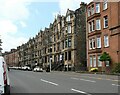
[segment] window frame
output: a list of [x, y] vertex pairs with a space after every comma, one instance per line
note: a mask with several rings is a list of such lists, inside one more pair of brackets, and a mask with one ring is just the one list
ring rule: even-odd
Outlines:
[[[103, 20], [104, 18], [104, 28], [107, 28], [108, 26], [108, 16], [106, 16], [108, 15], [104, 16]], [[106, 27], [106, 23], [107, 21], [107, 25]]]
[[98, 67], [102, 67], [102, 62], [99, 60], [101, 55], [98, 55], [97, 57]]
[[[109, 47], [109, 36], [108, 35], [104, 35], [104, 47]], [[106, 43], [106, 41], [107, 41], [107, 42]]]
[[[101, 30], [101, 20], [100, 19], [96, 19], [96, 30]], [[99, 26], [99, 27], [98, 28], [98, 26]]]
[[96, 8], [95, 12], [98, 13], [100, 13], [100, 3], [96, 3]]
[[[97, 48], [101, 48], [101, 37], [99, 36], [96, 38], [97, 42]], [[98, 44], [98, 42], [99, 42], [99, 43]]]
[[109, 7], [108, 6], [107, 0], [104, 0], [103, 3], [103, 10], [105, 10]]

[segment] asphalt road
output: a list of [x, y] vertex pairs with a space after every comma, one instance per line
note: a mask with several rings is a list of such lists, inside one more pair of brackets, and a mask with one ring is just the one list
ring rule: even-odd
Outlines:
[[10, 71], [9, 72], [10, 81], [11, 87], [11, 93], [80, 93], [80, 95], [98, 95], [95, 93], [99, 93], [99, 95], [104, 95], [105, 93], [108, 95], [119, 95], [114, 93], [120, 93], [118, 92], [120, 87], [119, 80], [118, 76], [103, 75], [91, 74], [83, 74], [72, 72], [49, 72], [51, 73], [44, 72], [40, 72], [24, 71], [16, 70], [12, 70]]

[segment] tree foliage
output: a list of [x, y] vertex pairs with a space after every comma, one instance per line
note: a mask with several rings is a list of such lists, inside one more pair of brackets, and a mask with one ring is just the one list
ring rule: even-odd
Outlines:
[[111, 61], [111, 58], [109, 54], [105, 52], [101, 55], [99, 60], [102, 61]]
[[120, 63], [115, 63], [115, 67], [113, 68], [112, 72], [116, 73], [120, 73]]

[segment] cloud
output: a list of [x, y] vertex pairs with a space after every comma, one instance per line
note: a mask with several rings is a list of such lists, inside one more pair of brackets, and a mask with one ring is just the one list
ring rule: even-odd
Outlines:
[[16, 33], [17, 31], [17, 26], [12, 23], [12, 21], [8, 20], [0, 20], [0, 35], [3, 35], [9, 33]]
[[[69, 9], [74, 11], [74, 10], [79, 8], [80, 7], [80, 3], [84, 1], [82, 0], [59, 0], [59, 5], [61, 14], [64, 15], [66, 14], [68, 7]], [[88, 3], [93, 0], [85, 0], [85, 3]]]
[[3, 35], [5, 36], [1, 36], [3, 44], [2, 42], [3, 53], [5, 51], [10, 51], [10, 49], [17, 48], [17, 46], [23, 45], [22, 44], [27, 42], [27, 39], [22, 37], [17, 38], [19, 37], [13, 37], [9, 35]]
[[18, 0], [0, 0], [0, 10], [1, 16], [0, 16], [2, 19], [6, 19], [15, 20], [13, 21], [17, 20], [21, 20], [22, 18], [22, 20], [28, 18], [29, 14], [29, 12], [27, 8], [27, 1], [25, 0], [26, 1], [20, 0], [22, 1]]
[[23, 28], [27, 27], [26, 23], [24, 21], [20, 21], [20, 23]]
[[0, 0], [0, 32], [1, 38], [3, 43], [2, 44], [3, 52], [7, 50], [7, 51], [13, 48], [15, 48], [21, 44], [21, 43], [25, 43], [27, 39], [19, 35], [20, 33], [21, 32], [17, 29], [19, 28], [16, 23], [17, 22], [19, 22], [21, 24], [22, 28], [26, 27], [25, 19], [26, 21], [29, 18], [30, 12], [28, 8], [28, 5], [30, 5], [32, 1], [32, 0], [31, 1], [31, 2], [28, 0]]

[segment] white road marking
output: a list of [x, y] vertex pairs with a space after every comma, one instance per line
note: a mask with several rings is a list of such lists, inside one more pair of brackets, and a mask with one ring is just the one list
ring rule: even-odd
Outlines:
[[57, 84], [52, 82], [42, 79], [40, 80], [47, 83], [57, 86], [59, 85]]
[[120, 85], [116, 84], [111, 84], [114, 86], [120, 86]]
[[80, 80], [91, 82], [95, 83], [96, 81], [83, 79], [75, 78], [71, 77], [71, 79]]
[[79, 80], [79, 78], [75, 78], [71, 77], [71, 79]]
[[76, 92], [81, 93], [88, 95], [92, 95], [90, 94], [89, 94], [83, 91], [78, 90], [71, 88], [71, 90]]
[[81, 79], [80, 80], [91, 82], [95, 82], [93, 83], [97, 82], [92, 80]]

